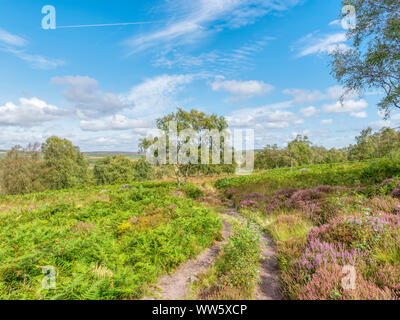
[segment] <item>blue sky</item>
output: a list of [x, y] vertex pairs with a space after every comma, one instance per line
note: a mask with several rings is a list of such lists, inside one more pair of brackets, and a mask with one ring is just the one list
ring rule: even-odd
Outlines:
[[[337, 19], [341, 9], [341, 0], [208, 0], [190, 1], [180, 0], [138, 1], [18, 0], [0, 0], [0, 129], [0, 149], [6, 149], [16, 144], [24, 145], [30, 142], [43, 142], [48, 136], [56, 135], [70, 139], [84, 151], [105, 150], [136, 151], [138, 140], [152, 132], [154, 119], [175, 110], [178, 106], [187, 109], [193, 108], [225, 116], [232, 128], [249, 128], [255, 130], [257, 148], [270, 144], [284, 145], [298, 134], [307, 134], [315, 144], [330, 147], [342, 147], [354, 142], [354, 137], [367, 125], [377, 129], [385, 125], [390, 126], [400, 117], [395, 114], [389, 122], [383, 121], [376, 106], [380, 96], [378, 91], [372, 90], [362, 96], [349, 92], [343, 106], [338, 102], [343, 90], [330, 74], [328, 53], [338, 47], [347, 50], [345, 31]], [[56, 10], [57, 29], [44, 31], [40, 26], [43, 16], [41, 12], [43, 5], [52, 5]], [[125, 23], [143, 22], [143, 24], [96, 27], [60, 28], [66, 26]]]

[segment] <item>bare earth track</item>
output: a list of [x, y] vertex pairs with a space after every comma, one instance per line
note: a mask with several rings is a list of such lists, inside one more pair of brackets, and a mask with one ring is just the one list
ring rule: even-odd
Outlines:
[[[189, 260], [185, 263], [174, 273], [170, 275], [166, 275], [161, 277], [157, 285], [158, 291], [153, 290], [153, 295], [160, 299], [171, 300], [182, 300], [186, 298], [189, 292], [189, 284], [197, 280], [196, 276], [204, 272], [214, 263], [220, 252], [222, 246], [232, 234], [232, 225], [228, 222], [223, 220], [224, 227], [222, 233], [224, 241], [215, 243], [215, 244], [201, 253], [197, 258]], [[278, 265], [277, 267], [275, 245], [272, 239], [268, 235], [263, 232], [261, 239], [263, 247], [262, 256], [260, 263], [260, 284], [258, 284], [256, 294], [256, 300], [283, 300], [280, 290]], [[223, 213], [231, 216], [244, 222], [245, 220], [231, 203], [227, 209]], [[147, 297], [143, 299], [154, 299]]]
[[256, 300], [282, 300], [283, 298], [280, 290], [279, 279], [279, 273], [277, 264], [276, 260], [276, 256], [275, 245], [273, 241], [267, 234], [263, 233], [261, 239], [264, 246], [262, 253], [263, 258], [260, 262], [260, 277], [261, 283], [258, 285], [256, 293]]
[[[283, 298], [281, 292], [279, 282], [279, 271], [276, 260], [276, 253], [275, 244], [271, 237], [262, 231], [261, 236], [261, 240], [263, 248], [262, 254], [262, 258], [260, 262], [260, 279], [261, 283], [258, 285], [256, 293], [256, 300], [282, 300]], [[244, 221], [244, 219], [236, 209], [233, 203], [229, 203], [229, 208], [224, 212], [227, 214]]]
[[162, 290], [154, 294], [161, 297], [161, 299], [170, 300], [182, 300], [187, 297], [189, 289], [189, 284], [196, 279], [196, 275], [205, 272], [213, 263], [219, 254], [222, 244], [232, 235], [232, 228], [230, 223], [223, 221], [224, 228], [223, 229], [222, 234], [224, 241], [215, 243], [215, 244], [201, 253], [197, 258], [189, 260], [180, 267], [174, 274], [162, 276], [158, 282], [157, 287]]

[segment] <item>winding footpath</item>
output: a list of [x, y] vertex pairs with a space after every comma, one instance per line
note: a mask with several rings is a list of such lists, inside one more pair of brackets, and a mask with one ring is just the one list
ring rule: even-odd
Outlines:
[[[152, 289], [152, 296], [157, 299], [174, 300], [181, 300], [186, 299], [189, 293], [189, 284], [197, 280], [197, 275], [203, 273], [214, 263], [220, 252], [223, 244], [227, 242], [232, 233], [232, 227], [230, 223], [223, 219], [223, 232], [222, 230], [223, 241], [216, 243], [202, 252], [199, 256], [194, 259], [189, 260], [181, 266], [172, 274], [162, 276], [159, 280], [158, 285]], [[257, 286], [256, 296], [256, 300], [283, 300], [280, 290], [279, 281], [279, 272], [276, 260], [276, 252], [274, 242], [266, 233], [262, 232], [261, 239], [263, 249], [260, 264], [260, 282]], [[225, 209], [222, 213], [233, 217], [245, 223], [246, 221], [235, 208], [233, 203], [229, 203], [229, 207]], [[145, 300], [155, 299], [154, 298], [145, 296]]]
[[[232, 234], [232, 225], [223, 219], [223, 227], [222, 236], [224, 240], [216, 243], [202, 252], [197, 258], [189, 260], [183, 264], [171, 275], [165, 275], [160, 278], [156, 287], [161, 291], [157, 292], [153, 289], [153, 296], [160, 296], [160, 299], [169, 300], [182, 300], [186, 298], [189, 292], [189, 284], [192, 282], [197, 280], [197, 275], [205, 272], [214, 262], [218, 256], [222, 246]], [[148, 297], [144, 300], [152, 299]]]
[[[262, 257], [260, 261], [260, 268], [259, 272], [260, 278], [260, 282], [257, 287], [256, 296], [256, 300], [282, 300], [283, 298], [280, 288], [279, 281], [279, 270], [276, 259], [276, 247], [274, 242], [270, 236], [264, 232], [260, 231], [261, 233], [261, 240], [263, 249], [262, 252]], [[233, 202], [229, 202], [229, 207], [224, 213], [234, 217], [244, 222], [246, 221], [240, 214], [236, 209]]]

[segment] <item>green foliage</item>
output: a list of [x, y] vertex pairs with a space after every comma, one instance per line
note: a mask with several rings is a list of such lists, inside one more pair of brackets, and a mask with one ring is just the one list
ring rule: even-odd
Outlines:
[[356, 144], [347, 147], [343, 149], [337, 149], [333, 148], [329, 150], [323, 147], [313, 146], [307, 137], [299, 136], [288, 144], [286, 148], [281, 149], [276, 145], [271, 146], [269, 145], [263, 150], [257, 153], [255, 157], [255, 169], [271, 169], [292, 166], [305, 166], [313, 164], [323, 164], [338, 163], [348, 161], [361, 161], [391, 156], [393, 157], [400, 152], [400, 132], [390, 128], [384, 128], [374, 133], [370, 127], [361, 131], [360, 135], [356, 137]]
[[130, 182], [134, 180], [135, 170], [135, 166], [133, 162], [125, 156], [121, 155], [114, 155], [99, 160], [96, 164], [94, 168], [93, 173], [97, 185], [105, 185], [117, 183], [125, 183]]
[[154, 171], [152, 165], [144, 159], [140, 159], [134, 162], [134, 181], [141, 181], [150, 180], [153, 176]]
[[347, 158], [347, 153], [343, 150], [333, 148], [328, 150], [323, 147], [313, 146], [306, 136], [304, 137], [299, 135], [294, 140], [290, 142], [286, 148], [281, 149], [276, 145], [267, 145], [265, 149], [256, 153], [255, 160], [255, 169], [270, 169], [293, 166], [303, 166], [313, 164], [336, 163], [345, 161]]
[[45, 143], [42, 144], [42, 151], [46, 167], [52, 170], [52, 173], [50, 177], [50, 187], [53, 189], [57, 189], [70, 188], [78, 185], [82, 185], [89, 182], [89, 176], [88, 163], [84, 155], [80, 152], [78, 147], [73, 146], [69, 140], [56, 137], [52, 137], [47, 139]]
[[390, 154], [394, 154], [400, 150], [400, 132], [390, 128], [382, 128], [380, 131], [373, 133], [371, 128], [367, 128], [361, 132], [360, 136], [356, 137], [357, 144], [349, 146], [349, 160], [364, 160], [389, 156]]
[[[203, 112], [192, 110], [188, 112], [180, 108], [177, 111], [161, 118], [157, 119], [157, 127], [162, 133], [161, 137], [142, 139], [139, 146], [141, 150], [148, 150], [152, 144], [165, 139], [167, 156], [166, 163], [172, 164], [178, 162], [174, 166], [178, 185], [180, 185], [183, 176], [185, 185], [190, 174], [197, 173], [201, 171], [206, 171], [210, 172], [218, 170], [217, 166], [201, 164], [201, 147], [203, 143], [208, 148], [212, 148], [212, 144], [216, 142], [206, 136], [205, 131], [215, 130], [219, 133], [222, 133], [229, 127], [225, 119], [214, 114], [208, 115]], [[174, 159], [169, 159], [170, 151], [173, 147], [169, 145], [170, 141], [174, 141], [177, 157]], [[182, 132], [188, 129], [193, 130], [197, 137], [181, 137]], [[168, 136], [173, 128], [169, 128], [172, 122], [176, 123], [176, 137]], [[223, 136], [220, 140], [220, 150], [224, 150], [225, 140]], [[183, 164], [180, 158], [185, 157], [191, 158], [189, 163]], [[224, 166], [223, 169], [229, 171], [231, 167]], [[155, 156], [158, 156], [157, 151]]]
[[233, 220], [234, 224], [233, 229], [234, 233], [223, 247], [222, 252], [213, 266], [205, 274], [200, 277], [200, 280], [192, 285], [192, 294], [195, 299], [214, 300], [247, 300], [253, 298], [259, 274], [259, 263], [261, 256], [261, 249], [260, 234], [254, 226], [250, 225], [244, 225]]
[[[220, 236], [221, 223], [216, 215], [193, 200], [180, 197], [173, 192], [177, 189], [170, 183], [142, 183], [132, 185], [132, 189], [121, 190], [120, 185], [107, 186], [107, 193], [100, 193], [100, 187], [85, 188], [71, 190], [47, 192], [42, 197], [38, 194], [14, 197], [10, 196], [2, 199], [9, 207], [0, 214], [0, 299], [139, 299], [144, 295], [148, 287], [155, 284], [159, 276], [173, 270], [188, 259], [193, 258]], [[42, 290], [42, 267], [47, 265], [56, 267], [56, 290]], [[14, 209], [13, 204], [23, 200], [28, 200], [33, 204], [37, 203], [36, 208]], [[44, 205], [40, 199], [48, 199], [53, 196], [57, 199], [55, 204]], [[82, 204], [80, 198], [90, 200]]]
[[256, 184], [263, 185], [271, 191], [281, 188], [292, 187], [306, 188], [315, 187], [319, 185], [328, 185], [355, 186], [376, 184], [382, 182], [383, 180], [400, 174], [400, 162], [395, 158], [383, 158], [370, 161], [346, 163], [307, 166], [306, 170], [302, 172], [302, 167], [293, 168], [293, 172], [288, 168], [275, 169], [252, 175], [219, 179], [215, 185], [218, 189], [222, 189], [236, 188], [247, 185], [254, 185]]
[[258, 277], [258, 264], [261, 256], [260, 239], [260, 234], [254, 226], [248, 225], [244, 226], [234, 226], [234, 235], [230, 238], [228, 243], [224, 248], [224, 258], [222, 259], [223, 263], [217, 264], [217, 269], [221, 275], [225, 284], [240, 289], [250, 291], [255, 287]]
[[[398, 176], [400, 172], [400, 162], [395, 153], [389, 157], [365, 162], [309, 166], [306, 171], [300, 171], [298, 166], [291, 173], [290, 169], [277, 169], [251, 176], [229, 179], [221, 179], [216, 183], [220, 189], [231, 188], [226, 191], [237, 205], [239, 199], [251, 199], [258, 204], [250, 210], [244, 208], [240, 209], [243, 217], [267, 231], [277, 242], [277, 258], [280, 269], [282, 294], [289, 299], [367, 300], [398, 299], [400, 295], [398, 284], [400, 280], [400, 257], [399, 253], [400, 219], [399, 212], [400, 185]], [[352, 290], [344, 290], [341, 282], [343, 278], [343, 268], [346, 264], [356, 268], [356, 288]]]
[[6, 154], [5, 159], [0, 161], [0, 180], [1, 192], [7, 194], [22, 194], [42, 191], [49, 188], [49, 175], [53, 173], [46, 168], [43, 162], [40, 158], [40, 154], [38, 150], [38, 144], [28, 146], [25, 150], [18, 146], [15, 147]]
[[191, 184], [189, 184], [181, 188], [181, 190], [189, 197], [193, 199], [197, 199], [203, 196], [204, 194], [204, 192], [202, 190]]
[[356, 28], [348, 30], [348, 37], [351, 41], [352, 45], [350, 50], [338, 50], [333, 54], [332, 73], [340, 82], [348, 88], [353, 90], [360, 91], [366, 90], [372, 87], [378, 88], [384, 90], [384, 95], [379, 104], [380, 108], [389, 116], [392, 108], [400, 108], [400, 30], [400, 2], [395, 0], [343, 0], [343, 5], [351, 5], [355, 7], [357, 21]]

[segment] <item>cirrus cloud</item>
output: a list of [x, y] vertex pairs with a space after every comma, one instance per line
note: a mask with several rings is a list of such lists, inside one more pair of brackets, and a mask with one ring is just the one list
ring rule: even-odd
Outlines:
[[214, 81], [211, 85], [213, 91], [224, 91], [229, 93], [235, 97], [241, 99], [250, 98], [250, 97], [266, 95], [274, 90], [273, 86], [262, 81], [250, 80], [252, 81], [223, 80], [225, 79], [221, 78]]

